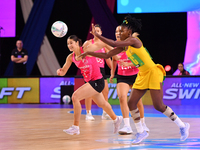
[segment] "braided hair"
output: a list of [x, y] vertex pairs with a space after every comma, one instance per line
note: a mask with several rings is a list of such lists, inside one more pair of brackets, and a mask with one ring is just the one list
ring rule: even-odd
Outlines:
[[141, 23], [141, 19], [137, 19], [133, 17], [130, 16], [132, 15], [127, 15], [124, 19], [123, 23], [120, 25], [123, 26], [127, 27], [127, 28], [132, 30], [132, 33], [137, 32], [135, 31], [141, 30], [142, 24]]

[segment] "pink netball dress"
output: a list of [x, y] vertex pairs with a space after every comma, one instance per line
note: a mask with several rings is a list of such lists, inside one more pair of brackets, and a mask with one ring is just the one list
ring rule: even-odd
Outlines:
[[[99, 79], [101, 79], [103, 77], [100, 71], [100, 68], [96, 66], [98, 66], [98, 64], [95, 57], [91, 57], [87, 56], [83, 59], [78, 61], [76, 61], [75, 57], [75, 53], [73, 53], [72, 61], [74, 62], [77, 67], [81, 70], [81, 74], [82, 74], [84, 79], [86, 82], [93, 81]], [[80, 49], [82, 54], [84, 52], [82, 48], [82, 47]]]
[[120, 65], [120, 63], [119, 65], [120, 61], [122, 61], [130, 63], [132, 62], [129, 60], [127, 54], [126, 56], [126, 52], [122, 52], [117, 55], [117, 56], [121, 58], [117, 61], [118, 65], [118, 70], [117, 74], [123, 76], [130, 76], [135, 75], [137, 74], [139, 70], [134, 66], [129, 66], [125, 67]]
[[[99, 67], [102, 68], [104, 68], [105, 63], [104, 59], [100, 58], [98, 58], [96, 57], [97, 62]], [[94, 51], [100, 53], [98, 52], [102, 53], [105, 53], [105, 48], [103, 48], [97, 51]], [[92, 44], [94, 44], [94, 40], [92, 38]]]

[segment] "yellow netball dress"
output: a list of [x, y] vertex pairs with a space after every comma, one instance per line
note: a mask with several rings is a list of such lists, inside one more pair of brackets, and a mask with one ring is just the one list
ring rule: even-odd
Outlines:
[[132, 62], [139, 70], [137, 77], [134, 84], [132, 88], [137, 89], [160, 89], [160, 83], [163, 82], [164, 79], [166, 75], [166, 73], [162, 65], [158, 64], [156, 64], [152, 61], [151, 57], [147, 51], [142, 45], [140, 48], [135, 48], [131, 46], [128, 46], [128, 48], [126, 51], [126, 53], [128, 57]]

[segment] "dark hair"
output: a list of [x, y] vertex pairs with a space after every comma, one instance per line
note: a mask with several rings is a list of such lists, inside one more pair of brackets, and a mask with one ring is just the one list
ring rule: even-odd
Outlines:
[[75, 41], [75, 42], [79, 41], [79, 46], [82, 46], [82, 40], [80, 39], [75, 35], [72, 35], [67, 38], [70, 39], [71, 39]]
[[181, 64], [184, 68], [184, 64], [182, 63], [178, 63]]
[[132, 15], [127, 15], [124, 19], [123, 24], [122, 22], [121, 26], [126, 26], [127, 28], [132, 30], [132, 33], [137, 32], [135, 31], [141, 30], [142, 25], [141, 20], [142, 19], [137, 19], [133, 17], [130, 16]]
[[187, 75], [187, 72], [184, 67], [184, 64], [182, 63], [180, 63], [177, 65], [181, 64], [183, 66], [183, 70], [182, 73], [181, 71], [182, 75]]
[[99, 24], [95, 24], [94, 28], [95, 27], [99, 27], [101, 30], [101, 26]]

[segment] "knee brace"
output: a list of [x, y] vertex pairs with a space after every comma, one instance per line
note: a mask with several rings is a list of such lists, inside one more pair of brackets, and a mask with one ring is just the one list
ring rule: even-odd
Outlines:
[[138, 109], [137, 107], [137, 109], [130, 111], [132, 117], [135, 123], [138, 123], [140, 120], [140, 113]]
[[166, 110], [162, 113], [168, 117], [173, 121], [177, 118], [177, 116], [170, 107], [166, 106]]

